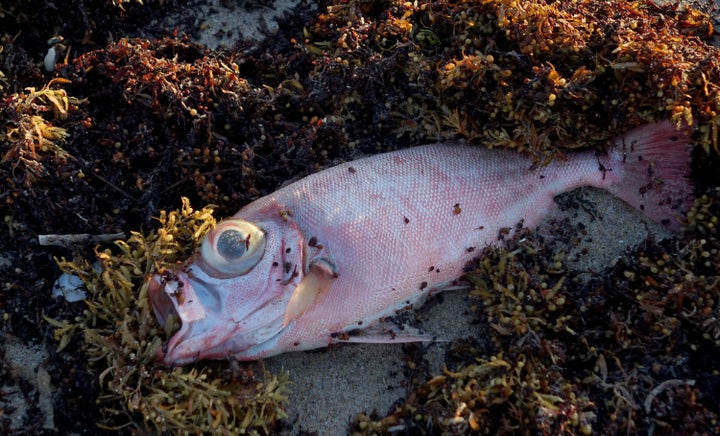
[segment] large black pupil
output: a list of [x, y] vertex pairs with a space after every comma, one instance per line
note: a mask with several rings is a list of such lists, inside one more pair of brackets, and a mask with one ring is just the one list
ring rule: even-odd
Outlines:
[[236, 230], [226, 230], [218, 237], [216, 246], [219, 254], [229, 261], [235, 260], [243, 256], [246, 251], [246, 239], [244, 234]]

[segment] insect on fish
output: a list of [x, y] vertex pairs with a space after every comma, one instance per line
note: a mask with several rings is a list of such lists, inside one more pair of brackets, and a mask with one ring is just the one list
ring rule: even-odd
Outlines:
[[[678, 219], [692, 201], [692, 187], [689, 180], [690, 150], [688, 137], [668, 122], [646, 125], [623, 135], [605, 157], [591, 152], [572, 153], [541, 168], [531, 169], [531, 161], [512, 151], [457, 145], [426, 145], [359, 159], [313, 174], [243, 207], [236, 215], [221, 222], [205, 236], [198, 254], [177, 271], [151, 277], [148, 290], [158, 320], [164, 325], [171, 313], [180, 319], [182, 325], [158, 355], [165, 364], [183, 364], [205, 358], [259, 359], [286, 352], [320, 348], [334, 342], [405, 342], [429, 339], [412, 329], [385, 334], [373, 325], [399, 308], [419, 301], [428, 294], [445, 289], [462, 274], [462, 267], [478, 253], [471, 248], [498, 243], [498, 231], [523, 219], [528, 228], [537, 226], [553, 205], [553, 196], [580, 186], [594, 186], [606, 189], [672, 230], [680, 229]], [[366, 336], [349, 336], [346, 332], [371, 325]]]

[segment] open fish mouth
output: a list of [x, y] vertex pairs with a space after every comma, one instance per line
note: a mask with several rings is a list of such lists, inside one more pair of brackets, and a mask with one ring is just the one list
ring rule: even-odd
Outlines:
[[[173, 320], [177, 321], [179, 316], [174, 303], [165, 291], [165, 279], [159, 275], [153, 275], [150, 279], [148, 286], [148, 292], [150, 300], [152, 306], [157, 320], [161, 327], [165, 328], [168, 327], [168, 321], [174, 324]], [[181, 326], [179, 324], [172, 329], [173, 332]]]
[[199, 280], [191, 280], [185, 272], [171, 273], [157, 274], [150, 278], [148, 286], [149, 297], [158, 322], [164, 328], [169, 339], [158, 352], [157, 358], [167, 364], [184, 364], [205, 358], [225, 358], [228, 354], [224, 346], [238, 331], [236, 323], [219, 321], [220, 315], [220, 300], [211, 290], [211, 286]]
[[150, 280], [149, 287], [149, 296], [158, 321], [164, 326], [171, 315], [179, 318], [184, 324], [205, 319], [209, 314], [220, 315], [221, 302], [215, 293], [211, 291], [211, 287], [199, 280], [191, 280], [185, 272], [174, 273], [155, 274]]

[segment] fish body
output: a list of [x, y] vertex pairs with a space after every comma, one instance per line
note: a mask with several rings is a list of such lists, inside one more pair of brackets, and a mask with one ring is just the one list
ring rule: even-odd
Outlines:
[[[175, 311], [183, 324], [158, 357], [168, 364], [182, 364], [204, 358], [229, 358], [252, 360], [287, 352], [318, 348], [347, 338], [346, 332], [373, 325], [402, 308], [422, 300], [427, 294], [450, 287], [463, 274], [463, 267], [487, 245], [498, 244], [500, 231], [523, 220], [527, 227], [537, 226], [553, 205], [553, 196], [580, 186], [603, 187], [674, 230], [680, 228], [677, 219], [691, 200], [688, 139], [667, 122], [643, 127], [624, 135], [606, 157], [590, 152], [574, 153], [533, 170], [531, 161], [512, 151], [457, 145], [426, 145], [378, 155], [344, 163], [301, 179], [243, 207], [235, 216], [222, 222], [206, 236], [201, 250], [183, 270], [151, 278], [150, 298], [161, 323]], [[411, 333], [406, 335], [369, 335], [355, 340], [366, 342], [398, 342], [424, 339]]]

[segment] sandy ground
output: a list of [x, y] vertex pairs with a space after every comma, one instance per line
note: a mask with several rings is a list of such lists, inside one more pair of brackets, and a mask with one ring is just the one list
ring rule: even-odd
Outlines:
[[[353, 416], [364, 411], [386, 413], [392, 404], [406, 395], [403, 352], [400, 346], [389, 344], [372, 345], [346, 345], [318, 351], [283, 355], [267, 360], [266, 365], [272, 371], [289, 370], [293, 384], [287, 411], [287, 434], [298, 434], [302, 431], [326, 435], [344, 434]], [[659, 239], [668, 235], [662, 228], [645, 220], [642, 214], [606, 193], [592, 189], [582, 189], [570, 194], [582, 196], [598, 213], [593, 217], [583, 210], [572, 209], [562, 212], [558, 209], [550, 219], [570, 218], [574, 223], [583, 222], [589, 232], [581, 246], [590, 247], [590, 254], [579, 258], [574, 267], [576, 272], [598, 271], [610, 266], [626, 249], [643, 241], [649, 234]], [[242, 6], [229, 9], [222, 6], [220, 0], [197, 1], [196, 12], [206, 32], [198, 41], [210, 47], [228, 46], [241, 35], [247, 37], [254, 33], [258, 38], [277, 27], [272, 18], [291, 9], [296, 0], [277, 0], [274, 5], [250, 13]], [[51, 385], [42, 364], [48, 353], [39, 345], [16, 343], [9, 339], [4, 351], [8, 361], [17, 363], [8, 371], [21, 377], [37, 390], [36, 401], [22, 397], [15, 386], [3, 386], [0, 391], [14, 412], [12, 422], [19, 426], [28, 407], [39, 407], [44, 413], [47, 428], [52, 428]], [[474, 328], [463, 315], [467, 302], [464, 292], [448, 292], [422, 308], [423, 328], [442, 338], [452, 339], [470, 336]], [[441, 342], [428, 344], [425, 356], [434, 372], [440, 370], [446, 345]]]

